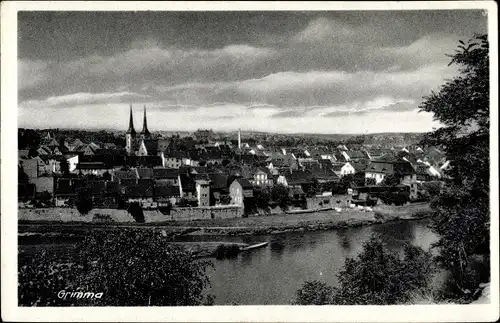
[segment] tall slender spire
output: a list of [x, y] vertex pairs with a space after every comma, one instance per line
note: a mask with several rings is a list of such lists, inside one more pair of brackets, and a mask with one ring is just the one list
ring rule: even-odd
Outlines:
[[136, 133], [135, 129], [134, 128], [133, 122], [132, 109], [132, 104], [130, 104], [130, 112], [129, 127], [127, 131], [128, 134], [132, 134], [135, 135]]
[[150, 135], [150, 133], [147, 127], [146, 109], [146, 106], [144, 106], [144, 116], [143, 125], [143, 129], [141, 133], [141, 134], [146, 135]]

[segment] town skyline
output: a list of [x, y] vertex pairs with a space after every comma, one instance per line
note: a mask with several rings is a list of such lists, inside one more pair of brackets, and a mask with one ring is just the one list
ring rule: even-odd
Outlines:
[[[283, 133], [331, 133], [358, 134], [388, 132], [425, 132], [439, 126], [430, 113], [418, 113], [417, 108], [422, 98], [457, 73], [456, 68], [448, 66], [447, 53], [453, 53], [458, 43], [486, 30], [486, 18], [480, 10], [441, 11], [275, 12], [125, 12], [113, 13], [91, 12], [23, 12], [19, 14], [18, 56], [19, 88], [18, 126], [29, 128], [60, 128], [125, 130], [128, 123], [129, 103], [134, 105], [134, 120], [140, 120], [143, 106], [147, 105], [149, 124], [151, 131], [191, 131], [202, 128], [224, 131], [246, 130]], [[44, 36], [43, 29], [52, 31]]]

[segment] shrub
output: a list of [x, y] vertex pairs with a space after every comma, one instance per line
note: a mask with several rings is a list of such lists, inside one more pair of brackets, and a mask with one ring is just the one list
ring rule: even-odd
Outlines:
[[[28, 258], [20, 260], [18, 293], [20, 305], [35, 306], [68, 306], [73, 305], [86, 306], [171, 306], [200, 305], [213, 302], [213, 296], [206, 300], [203, 293], [209, 282], [205, 270], [212, 263], [193, 259], [193, 255], [171, 244], [155, 231], [132, 230], [122, 228], [115, 231], [92, 231], [66, 258], [62, 258], [60, 251], [57, 255], [43, 250]], [[100, 299], [59, 299], [56, 294], [61, 290], [103, 293]]]
[[133, 217], [136, 222], [140, 223], [144, 223], [145, 221], [144, 213], [141, 205], [137, 202], [133, 202], [131, 203], [130, 203], [127, 211]]
[[92, 210], [93, 206], [92, 198], [88, 190], [84, 189], [80, 189], [77, 194], [76, 205], [77, 210], [78, 210], [81, 215], [85, 215], [89, 213]]
[[364, 244], [362, 251], [356, 259], [347, 258], [343, 269], [338, 275], [339, 287], [330, 287], [320, 282], [306, 282], [298, 292], [296, 302], [303, 305], [312, 304], [363, 305], [378, 305], [399, 304], [409, 302], [413, 292], [427, 288], [435, 269], [432, 260], [432, 255], [418, 247], [406, 245], [403, 260], [396, 254], [388, 251], [377, 237], [373, 237]]
[[306, 282], [297, 292], [296, 299], [294, 303], [298, 305], [322, 305], [331, 304], [333, 299], [334, 292], [334, 288], [330, 287], [326, 283], [315, 280], [315, 281]]

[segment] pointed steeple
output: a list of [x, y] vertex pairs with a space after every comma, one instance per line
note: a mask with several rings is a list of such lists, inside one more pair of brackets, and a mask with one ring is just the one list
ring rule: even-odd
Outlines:
[[146, 106], [144, 106], [144, 112], [143, 125], [143, 129], [141, 133], [141, 134], [145, 136], [149, 136], [150, 134], [150, 133], [147, 127], [146, 109]]
[[130, 112], [129, 127], [127, 131], [127, 134], [130, 134], [135, 135], [136, 133], [135, 129], [134, 128], [133, 122], [132, 109], [132, 104], [130, 104]]

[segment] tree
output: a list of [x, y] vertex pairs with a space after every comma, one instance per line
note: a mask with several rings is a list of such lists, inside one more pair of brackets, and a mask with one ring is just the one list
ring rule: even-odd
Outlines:
[[367, 186], [371, 186], [376, 185], [376, 179], [374, 178], [366, 178], [366, 180], [365, 185]]
[[[60, 253], [45, 251], [37, 252], [32, 256], [20, 260], [19, 273], [19, 303], [27, 306], [46, 305], [68, 306], [72, 305], [103, 306], [181, 306], [206, 304], [208, 300], [203, 291], [210, 285], [206, 270], [212, 263], [208, 261], [201, 261], [179, 247], [172, 245], [168, 239], [155, 230], [133, 230], [125, 228], [118, 228], [115, 230], [91, 231], [84, 240], [76, 245], [74, 251], [69, 255], [70, 259], [64, 259]], [[60, 290], [104, 293], [100, 298], [71, 298], [63, 299], [56, 296]]]
[[347, 258], [344, 267], [337, 275], [339, 283], [339, 287], [330, 287], [325, 284], [317, 282], [306, 282], [298, 292], [296, 302], [303, 305], [313, 304], [360, 305], [381, 305], [400, 304], [409, 302], [414, 292], [425, 290], [428, 286], [435, 271], [431, 254], [418, 247], [406, 245], [402, 259], [398, 254], [389, 251], [377, 236], [372, 236], [363, 246], [362, 252], [355, 258]]
[[298, 305], [321, 305], [332, 304], [335, 289], [323, 282], [316, 280], [313, 281], [305, 282], [303, 286], [297, 292], [296, 299], [294, 303]]
[[272, 187], [270, 196], [271, 200], [281, 207], [283, 208], [287, 208], [290, 202], [288, 188], [281, 184], [279, 184]]
[[104, 172], [102, 176], [103, 180], [107, 181], [111, 181], [111, 174], [107, 171], [105, 172]]
[[18, 183], [27, 183], [29, 182], [29, 178], [25, 171], [24, 172], [24, 167], [21, 165], [19, 165], [18, 168]]
[[60, 163], [61, 174], [62, 173], [64, 175], [68, 175], [69, 173], [69, 165], [68, 161], [64, 158], [63, 158]]
[[81, 215], [85, 215], [89, 213], [92, 210], [93, 206], [92, 197], [88, 189], [82, 188], [77, 191], [77, 195], [76, 206], [77, 209]]
[[420, 110], [433, 113], [435, 119], [445, 126], [426, 135], [422, 143], [443, 148], [451, 167], [444, 172], [447, 176], [442, 193], [432, 201], [431, 206], [436, 211], [431, 226], [440, 238], [436, 245], [440, 250], [439, 262], [452, 273], [451, 277], [454, 282], [457, 298], [466, 295], [467, 291], [477, 287], [479, 280], [473, 278], [470, 269], [475, 254], [482, 254], [489, 260], [489, 229], [490, 217], [489, 194], [489, 107], [490, 103], [489, 90], [489, 45], [487, 35], [473, 37], [467, 44], [461, 41], [455, 54], [451, 55], [451, 63], [459, 66], [460, 75], [446, 82], [439, 90], [424, 98], [424, 102], [420, 106]]
[[128, 207], [127, 212], [133, 217], [136, 222], [140, 223], [144, 223], [145, 221], [144, 213], [141, 205], [137, 202], [131, 202]]
[[381, 182], [380, 185], [385, 186], [396, 186], [400, 184], [400, 176], [399, 176], [395, 174], [389, 174], [385, 176]]

